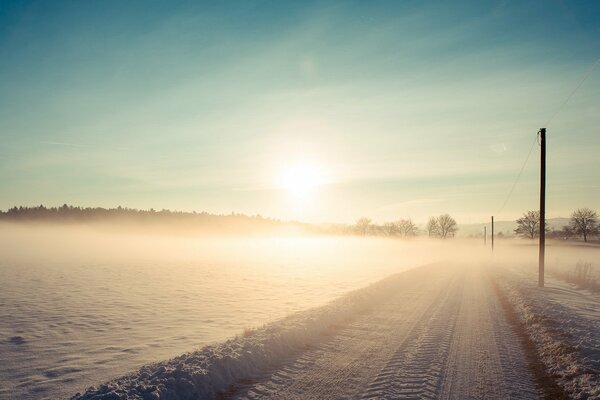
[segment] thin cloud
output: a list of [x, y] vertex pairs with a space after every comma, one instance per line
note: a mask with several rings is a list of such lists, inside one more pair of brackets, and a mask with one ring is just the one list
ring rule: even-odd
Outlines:
[[44, 142], [39, 142], [42, 144], [56, 146], [60, 146], [73, 147], [82, 148], [91, 147], [88, 145], [80, 144], [64, 142], [42, 141]]

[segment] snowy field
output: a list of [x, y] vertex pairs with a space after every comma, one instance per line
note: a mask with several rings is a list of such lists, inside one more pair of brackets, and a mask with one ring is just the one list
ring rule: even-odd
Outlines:
[[162, 237], [104, 234], [85, 229], [29, 228], [9, 226], [0, 228], [0, 399], [54, 399], [67, 397], [90, 386], [136, 369], [145, 364], [169, 358], [230, 337], [297, 311], [321, 305], [345, 293], [412, 266], [434, 261], [440, 257], [439, 251], [420, 251], [421, 245], [396, 241], [349, 238], [216, 239], [185, 237], [167, 239]]
[[[599, 397], [598, 384], [600, 311], [597, 293], [548, 275], [546, 288], [538, 289], [536, 283], [535, 247], [526, 242], [502, 243], [493, 256], [484, 256], [472, 242], [469, 248], [455, 241], [455, 253], [444, 251], [444, 256], [454, 258], [455, 262], [445, 261], [395, 274], [365, 288], [351, 292], [323, 306], [298, 313], [232, 339], [162, 362], [147, 365], [137, 371], [88, 389], [74, 399], [172, 399], [220, 398], [225, 399], [312, 399], [335, 398], [385, 399], [418, 398], [508, 398], [519, 399], [552, 398], [595, 399]], [[548, 248], [548, 254], [561, 256], [566, 263], [554, 265], [568, 272], [570, 262], [583, 258], [595, 260], [598, 254], [597, 247], [560, 245]]]
[[519, 339], [508, 320], [492, 286], [488, 265], [464, 262], [457, 264], [443, 262], [409, 270], [387, 278], [369, 287], [352, 292], [324, 306], [293, 315], [250, 333], [167, 361], [149, 365], [135, 372], [89, 389], [75, 400], [122, 399], [132, 400], [157, 399], [185, 400], [200, 399], [386, 399], [543, 399], [543, 390], [537, 385]]
[[[0, 399], [42, 399], [79, 398], [144, 399], [156, 398], [183, 399], [218, 396], [226, 398], [328, 398], [334, 397], [391, 399], [414, 396], [433, 398], [537, 398], [545, 395], [521, 341], [494, 289], [503, 291], [537, 349], [539, 361], [572, 398], [597, 398], [600, 318], [598, 293], [590, 290], [600, 261], [598, 246], [553, 244], [547, 250], [548, 287], [542, 291], [535, 287], [537, 248], [529, 242], [498, 242], [494, 256], [476, 241], [407, 241], [345, 237], [225, 238], [157, 236], [96, 231], [89, 229], [0, 226]], [[435, 265], [413, 268], [437, 261]]]

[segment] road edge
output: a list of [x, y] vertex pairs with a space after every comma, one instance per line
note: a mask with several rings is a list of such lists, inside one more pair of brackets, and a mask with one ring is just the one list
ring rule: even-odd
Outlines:
[[496, 276], [490, 277], [492, 285], [497, 295], [508, 322], [521, 343], [524, 351], [528, 366], [533, 375], [536, 384], [542, 392], [544, 399], [551, 400], [567, 400], [571, 398], [558, 382], [558, 376], [548, 371], [540, 356], [539, 350], [533, 340], [527, 332], [527, 327], [519, 315], [515, 306], [509, 299], [504, 290], [498, 282]]

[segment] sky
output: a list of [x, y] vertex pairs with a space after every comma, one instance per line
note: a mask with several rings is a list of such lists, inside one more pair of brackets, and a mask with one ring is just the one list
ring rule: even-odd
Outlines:
[[[350, 223], [363, 216], [379, 222], [408, 218], [424, 223], [431, 214], [451, 213], [461, 224], [515, 218], [538, 207], [539, 147], [535, 141], [539, 127], [548, 128], [547, 217], [567, 216], [579, 206], [600, 210], [600, 129], [600, 66], [593, 70], [566, 104], [562, 105], [600, 56], [600, 1], [515, 1], [432, 2], [410, 1], [241, 1], [219, 2], [142, 1], [52, 1], [29, 2], [0, 0], [0, 210], [17, 205], [72, 205], [237, 213], [316, 222]], [[304, 172], [306, 190], [292, 190], [296, 182], [281, 182], [299, 169]], [[508, 197], [521, 168], [522, 174]]]

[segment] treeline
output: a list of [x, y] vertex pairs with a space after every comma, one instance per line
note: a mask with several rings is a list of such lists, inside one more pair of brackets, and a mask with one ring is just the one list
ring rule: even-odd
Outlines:
[[386, 222], [380, 225], [375, 224], [368, 218], [361, 218], [352, 226], [348, 227], [348, 233], [352, 233], [364, 236], [367, 235], [405, 238], [410, 238], [424, 234], [431, 238], [440, 238], [445, 239], [453, 237], [458, 230], [457, 222], [448, 214], [443, 214], [439, 216], [430, 218], [424, 230], [422, 230], [410, 219], [402, 219], [391, 222]]
[[[581, 238], [586, 242], [591, 238], [600, 236], [600, 225], [597, 212], [588, 208], [579, 208], [572, 213], [568, 224], [559, 229], [550, 229], [547, 223], [545, 223], [546, 236], [551, 238], [562, 239]], [[539, 237], [540, 229], [540, 215], [539, 211], [526, 211], [521, 218], [517, 219], [517, 227], [514, 231], [516, 235], [526, 238], [533, 239]]]
[[59, 207], [47, 207], [43, 205], [35, 207], [14, 207], [4, 211], [0, 211], [0, 221], [17, 222], [84, 223], [103, 223], [110, 224], [117, 223], [122, 227], [133, 226], [164, 228], [171, 228], [181, 230], [197, 230], [208, 229], [212, 231], [243, 232], [254, 232], [284, 230], [310, 232], [316, 229], [311, 225], [298, 222], [284, 222], [279, 220], [262, 217], [261, 215], [250, 216], [236, 213], [226, 214], [212, 214], [205, 212], [193, 212], [173, 211], [164, 209], [159, 211], [152, 209], [144, 210], [122, 207], [113, 208], [91, 207], [76, 207], [65, 204]]
[[31, 222], [103, 224], [120, 228], [141, 228], [170, 229], [174, 231], [201, 231], [237, 233], [286, 233], [342, 235], [377, 236], [408, 238], [423, 235], [433, 238], [449, 238], [454, 236], [458, 229], [456, 221], [447, 213], [436, 217], [431, 217], [425, 229], [421, 229], [410, 219], [402, 219], [377, 225], [367, 218], [361, 218], [354, 224], [339, 224], [319, 225], [297, 222], [282, 221], [263, 217], [259, 215], [251, 216], [236, 213], [226, 214], [212, 214], [205, 212], [188, 212], [165, 210], [144, 210], [122, 207], [113, 208], [91, 207], [77, 207], [65, 204], [59, 207], [47, 207], [43, 205], [35, 207], [13, 207], [5, 211], [0, 211], [0, 221], [15, 222]]
[[7, 220], [43, 220], [66, 221], [70, 220], [79, 221], [88, 221], [115, 218], [127, 217], [135, 219], [174, 219], [191, 218], [207, 220], [225, 218], [268, 221], [275, 221], [259, 216], [247, 216], [243, 214], [235, 214], [235, 213], [223, 215], [211, 214], [204, 212], [193, 212], [173, 211], [164, 209], [159, 211], [153, 209], [143, 210], [132, 208], [121, 207], [113, 208], [91, 207], [77, 207], [65, 204], [59, 207], [46, 207], [42, 205], [35, 207], [13, 207], [4, 212], [0, 211], [0, 218]]

